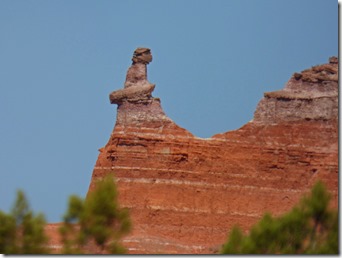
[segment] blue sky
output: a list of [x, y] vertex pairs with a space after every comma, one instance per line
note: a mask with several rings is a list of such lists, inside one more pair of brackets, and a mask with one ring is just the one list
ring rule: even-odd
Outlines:
[[0, 210], [8, 211], [14, 200], [17, 188], [24, 190], [34, 211], [42, 211], [50, 222], [58, 222], [65, 211], [68, 195], [75, 194], [85, 197], [99, 149], [107, 143], [116, 119], [116, 105], [110, 105], [108, 96], [111, 91], [122, 88], [133, 51], [140, 46], [152, 48], [153, 61], [148, 67], [148, 80], [156, 85], [154, 97], [160, 97], [165, 113], [178, 124], [199, 137], [209, 137], [217, 133], [237, 129], [252, 119], [254, 111], [264, 92], [281, 89], [293, 73], [327, 61], [329, 57], [338, 54], [338, 2], [334, 0], [174, 0], [170, 1], [60, 0], [1, 0], [0, 5], [0, 164], [1, 181], [0, 190]]

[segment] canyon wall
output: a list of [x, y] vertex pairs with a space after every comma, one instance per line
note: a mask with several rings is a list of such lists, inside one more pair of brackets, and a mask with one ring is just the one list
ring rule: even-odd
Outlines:
[[[95, 183], [108, 174], [114, 175], [119, 191], [119, 199], [121, 206], [129, 208], [133, 224], [133, 232], [122, 241], [131, 253], [215, 253], [226, 240], [229, 231], [235, 223], [246, 231], [268, 211], [275, 215], [289, 211], [317, 180], [322, 180], [332, 195], [332, 206], [337, 207], [338, 201], [338, 58], [330, 58], [329, 63], [314, 67], [292, 76], [283, 90], [265, 93], [264, 97], [259, 103], [254, 115], [254, 119], [239, 129], [216, 135], [206, 139], [196, 137], [176, 124], [164, 113], [159, 99], [152, 97], [153, 86], [147, 80], [146, 65], [151, 61], [149, 49], [139, 49], [135, 53], [132, 66], [128, 72], [125, 88], [112, 93], [110, 97], [111, 103], [118, 104], [116, 124], [108, 142], [101, 150], [92, 175], [89, 191], [93, 189]], [[139, 77], [133, 73], [139, 69]]]

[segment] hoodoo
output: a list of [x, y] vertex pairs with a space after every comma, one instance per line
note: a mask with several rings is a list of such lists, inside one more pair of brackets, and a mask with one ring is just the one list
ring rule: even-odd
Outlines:
[[176, 124], [164, 113], [159, 99], [151, 96], [155, 86], [147, 81], [147, 64], [152, 61], [151, 51], [147, 48], [138, 48], [134, 53], [131, 66], [128, 70], [124, 88], [110, 93], [110, 103], [118, 105], [116, 124], [107, 144], [101, 150], [92, 175], [89, 191], [93, 189], [94, 183], [108, 174], [115, 176], [119, 192], [119, 199], [121, 206], [129, 208], [133, 225], [133, 232], [122, 241], [131, 253], [214, 253], [225, 241], [229, 230], [236, 224], [247, 231], [267, 210], [275, 215], [289, 211], [318, 179], [323, 181], [332, 195], [332, 206], [337, 207], [338, 201], [338, 61], [336, 57], [330, 58], [329, 63], [313, 67], [300, 73], [295, 73], [290, 79], [283, 90], [265, 93], [264, 97], [259, 103], [254, 115], [254, 119], [239, 129], [214, 136], [207, 139], [198, 138]]
[[154, 89], [155, 85], [148, 82], [147, 77], [147, 69], [146, 65], [152, 61], [152, 57], [150, 49], [146, 48], [139, 48], [135, 50], [132, 60], [133, 61], [132, 65], [128, 70], [126, 78], [126, 81], [124, 85], [124, 89], [115, 91], [110, 94], [110, 100], [111, 104], [121, 104], [124, 102], [145, 102], [152, 99], [151, 94]]

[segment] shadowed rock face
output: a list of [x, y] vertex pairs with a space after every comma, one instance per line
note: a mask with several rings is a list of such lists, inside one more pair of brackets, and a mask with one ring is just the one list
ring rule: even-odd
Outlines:
[[[173, 122], [163, 111], [159, 99], [151, 97], [151, 93], [138, 93], [147, 83], [147, 76], [135, 76], [134, 65], [147, 65], [134, 60], [127, 76], [129, 82], [124, 90], [135, 89], [131, 92], [124, 92], [121, 97], [111, 98], [111, 103], [117, 103], [117, 121], [107, 144], [101, 150], [92, 175], [89, 191], [93, 189], [94, 183], [108, 174], [115, 175], [119, 191], [119, 199], [122, 206], [129, 207], [134, 228], [132, 233], [123, 240], [130, 253], [214, 253], [226, 239], [228, 232], [235, 223], [247, 230], [267, 211], [277, 214], [281, 214], [291, 209], [318, 179], [322, 180], [327, 186], [332, 195], [332, 206], [337, 207], [338, 199], [338, 164], [337, 69], [337, 58], [328, 64], [303, 71], [301, 75], [294, 75], [282, 91], [265, 93], [265, 97], [259, 103], [253, 120], [237, 130], [215, 135], [211, 138], [205, 139], [196, 137]], [[320, 77], [316, 74], [324, 71], [328, 73]]]

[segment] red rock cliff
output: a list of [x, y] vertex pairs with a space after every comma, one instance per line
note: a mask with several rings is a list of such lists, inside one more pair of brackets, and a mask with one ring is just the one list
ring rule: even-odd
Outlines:
[[[237, 130], [217, 135], [207, 139], [195, 137], [191, 133], [175, 124], [163, 111], [159, 99], [151, 97], [155, 85], [148, 83], [146, 74], [138, 75], [144, 79], [125, 84], [125, 89], [114, 92], [110, 95], [111, 102], [118, 104], [116, 124], [108, 142], [101, 150], [93, 172], [89, 190], [91, 191], [95, 182], [108, 174], [114, 174], [118, 185], [121, 206], [129, 207], [134, 228], [133, 232], [123, 240], [130, 253], [213, 253], [226, 239], [228, 232], [235, 223], [247, 231], [267, 210], [277, 215], [288, 211], [319, 178], [326, 184], [333, 197], [332, 205], [336, 207], [338, 202], [338, 81], [337, 77], [338, 62], [336, 58], [331, 58], [329, 63], [309, 69], [293, 75], [283, 90], [266, 93], [264, 98], [259, 103], [253, 120]], [[149, 49], [138, 49], [135, 53], [129, 73], [135, 70], [146, 71], [146, 66], [152, 59]], [[128, 74], [126, 79], [131, 81], [134, 75]], [[134, 67], [137, 63], [140, 67]]]

